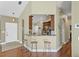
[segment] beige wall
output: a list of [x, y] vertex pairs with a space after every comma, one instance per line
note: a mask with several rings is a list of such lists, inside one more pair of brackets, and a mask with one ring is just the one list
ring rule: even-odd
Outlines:
[[65, 44], [69, 41], [70, 37], [70, 28], [71, 22], [70, 24], [71, 20], [70, 22], [71, 19], [68, 19], [66, 14], [63, 18], [65, 18], [63, 19], [65, 20], [61, 19], [62, 21], [62, 25], [60, 26], [64, 25], [62, 29], [63, 30], [64, 29], [63, 35], [64, 34], [65, 35], [63, 39], [62, 39], [64, 44]]
[[[56, 22], [56, 2], [55, 1], [53, 2], [50, 1], [49, 3], [49, 1], [45, 2], [44, 2], [38, 1], [40, 2], [32, 2], [32, 8], [31, 6], [32, 10], [31, 14], [35, 14], [36, 15], [40, 14], [45, 15], [43, 14], [48, 15], [55, 15], [55, 20], [54, 18], [55, 21]], [[56, 36], [53, 36], [54, 41], [53, 39], [52, 41], [53, 45], [51, 46], [52, 50], [53, 48], [56, 49]], [[45, 43], [43, 42], [40, 44], [43, 45]], [[55, 27], [55, 34], [56, 32], [56, 26]], [[55, 25], [57, 24], [55, 22]], [[43, 36], [42, 38], [44, 38]], [[50, 38], [52, 38], [51, 36]], [[38, 41], [39, 43], [39, 40]], [[50, 40], [49, 39], [49, 41], [50, 41]], [[54, 43], [53, 44], [53, 42], [54, 42]], [[40, 45], [39, 46], [40, 48]], [[41, 48], [42, 48], [42, 47], [41, 46]]]
[[[31, 1], [30, 4], [29, 2], [20, 16], [19, 19], [19, 40], [22, 41], [22, 20], [24, 20], [24, 34], [30, 34], [29, 33], [29, 18], [31, 11]], [[24, 36], [25, 36], [26, 35], [24, 35]]]
[[[17, 18], [5, 16], [0, 16], [0, 42], [2, 42], [0, 43], [5, 42], [5, 24], [6, 22], [13, 23], [13, 19], [12, 21], [13, 18], [15, 19], [14, 23], [17, 23], [18, 21], [18, 19]], [[3, 34], [3, 32], [4, 32], [4, 33]]]
[[62, 42], [61, 37], [61, 21], [60, 16], [61, 18], [59, 11], [59, 10], [56, 5], [56, 14], [55, 21], [56, 19], [55, 23], [56, 33], [56, 48], [57, 48], [61, 47], [61, 43], [62, 45], [61, 40]]
[[31, 9], [32, 8], [31, 14], [55, 14], [56, 12], [56, 2], [54, 1], [55, 2], [51, 1], [53, 2], [49, 1], [45, 2], [47, 1], [33, 1], [31, 7], [32, 5]]
[[[38, 15], [41, 14], [44, 15], [45, 14], [45, 15], [51, 15], [52, 14], [52, 15], [55, 15], [55, 33], [56, 33], [56, 36], [54, 36], [54, 37], [53, 36], [49, 38], [52, 38], [53, 37], [54, 41], [52, 40], [52, 43], [53, 43], [52, 48], [56, 49], [59, 48], [61, 46], [61, 40], [60, 40], [60, 29], [59, 29], [60, 19], [59, 18], [60, 17], [58, 13], [57, 6], [56, 6], [56, 2], [29, 2], [28, 5], [25, 8], [21, 15], [20, 15], [20, 17], [19, 17], [19, 31], [18, 31], [19, 38], [18, 39], [21, 41], [22, 41], [22, 20], [24, 20], [24, 34], [29, 34], [29, 16], [34, 14], [34, 15]], [[31, 40], [28, 40], [29, 43], [29, 46], [30, 46], [30, 42], [31, 42]], [[1, 34], [2, 36], [1, 37], [3, 36], [4, 37], [4, 35], [3, 34]], [[4, 38], [1, 39], [4, 41]], [[37, 47], [40, 48], [40, 45]], [[43, 45], [44, 42], [41, 43]], [[38, 42], [41, 40], [38, 40]], [[4, 27], [4, 26], [1, 26]], [[47, 8], [47, 7], [49, 7]], [[25, 35], [24, 36], [25, 37]], [[3, 29], [4, 29], [4, 28]], [[26, 39], [26, 38], [25, 38]], [[54, 42], [54, 43], [53, 42]]]
[[79, 24], [79, 2], [78, 1], [76, 2], [72, 2], [72, 56], [76, 56], [74, 57], [78, 56], [79, 58], [79, 42], [78, 38], [79, 34], [79, 29], [77, 28], [75, 28], [75, 24]]
[[[56, 35], [57, 43], [56, 41], [57, 46], [56, 44], [57, 47], [62, 46], [62, 45], [67, 43], [69, 41], [70, 35], [70, 21], [71, 20], [67, 19], [67, 15], [64, 14], [59, 12], [59, 9], [57, 7], [56, 12]], [[62, 18], [63, 18], [63, 14], [64, 15], [65, 15], [64, 19], [65, 17], [65, 23]], [[63, 24], [63, 29], [62, 27]], [[63, 32], [63, 30], [64, 30], [64, 31]], [[63, 36], [64, 36], [64, 37], [63, 38]]]
[[[60, 21], [59, 17], [60, 18], [59, 14], [55, 0], [53, 3], [53, 1], [51, 2], [52, 1], [48, 2], [50, 1], [44, 2], [38, 1], [40, 2], [32, 2], [28, 3], [28, 4], [25, 8], [19, 19], [20, 20], [19, 23], [19, 30], [20, 28], [19, 33], [19, 39], [21, 42], [22, 38], [22, 20], [23, 18], [25, 22], [25, 26], [24, 29], [25, 27], [24, 33], [27, 34], [28, 34], [29, 28], [28, 30], [29, 26], [28, 24], [29, 20], [28, 22], [29, 18], [28, 19], [29, 15], [41, 15], [39, 14], [44, 15], [55, 15], [55, 30], [56, 36], [53, 37], [54, 41], [54, 42], [53, 46], [55, 46], [51, 48], [57, 49], [61, 46], [61, 42], [60, 33], [60, 28], [59, 27]], [[28, 40], [29, 44], [29, 46], [32, 45], [30, 44], [31, 40], [29, 40], [26, 38]], [[41, 44], [42, 46], [44, 42], [42, 42]], [[39, 44], [38, 49], [40, 46]], [[40, 41], [39, 39], [38, 41]], [[53, 42], [53, 41], [52, 40], [52, 42]]]
[[1, 20], [0, 23], [0, 43], [2, 41], [1, 38]]
[[67, 43], [69, 41], [70, 37], [70, 26], [69, 19], [66, 19], [65, 22], [65, 43]]

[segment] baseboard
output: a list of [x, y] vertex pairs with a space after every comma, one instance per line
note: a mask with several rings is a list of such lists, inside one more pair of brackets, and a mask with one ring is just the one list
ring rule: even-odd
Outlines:
[[62, 45], [60, 46], [56, 49], [56, 53], [57, 52], [62, 48]]
[[[10, 46], [12, 45], [9, 46], [5, 43], [10, 43], [8, 42], [2, 42], [1, 44], [2, 48], [2, 52], [13, 49], [23, 46], [22, 45], [18, 40], [16, 41], [12, 41], [18, 43], [19, 43], [19, 44], [15, 46], [16, 45], [13, 46], [12, 44], [13, 47]], [[6, 48], [7, 47], [9, 48]]]
[[17, 42], [21, 43], [22, 45], [22, 41], [17, 40]]
[[[2, 45], [10, 42], [3, 42], [1, 43], [0, 44]], [[16, 42], [23, 43], [21, 41], [17, 40]]]
[[[47, 50], [41, 49], [37, 49], [37, 52], [57, 52], [63, 47], [61, 46], [56, 49]], [[36, 52], [36, 49], [31, 50], [31, 48], [26, 46], [25, 44], [24, 47], [28, 49], [28, 50], [32, 52]]]
[[68, 39], [65, 43], [64, 41], [64, 44], [68, 43], [69, 41]]

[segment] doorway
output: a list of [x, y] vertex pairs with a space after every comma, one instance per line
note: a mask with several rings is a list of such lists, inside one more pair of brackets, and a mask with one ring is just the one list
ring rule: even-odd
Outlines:
[[5, 23], [5, 41], [6, 43], [10, 42], [17, 41], [17, 23]]
[[62, 30], [61, 28], [62, 32], [62, 37], [61, 35], [62, 39], [62, 50], [63, 48], [65, 52], [66, 49], [68, 55], [71, 56], [71, 45], [72, 35], [71, 37], [72, 33], [71, 30], [72, 32], [71, 20], [71, 16], [69, 16], [65, 15], [61, 20], [62, 20]]
[[24, 19], [22, 19], [22, 42], [23, 44], [24, 36]]
[[71, 20], [72, 19], [68, 18], [68, 16], [64, 16], [61, 20], [62, 21], [61, 28], [61, 32], [62, 36], [61, 34], [62, 39], [62, 43], [65, 44], [69, 41], [71, 41], [71, 29], [72, 31], [71, 26]]

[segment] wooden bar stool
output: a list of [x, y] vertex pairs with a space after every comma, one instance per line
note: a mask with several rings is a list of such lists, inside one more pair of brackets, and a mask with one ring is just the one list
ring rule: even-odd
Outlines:
[[23, 41], [22, 39], [22, 44], [23, 48], [25, 46], [23, 45], [28, 46], [28, 42], [25, 38]]
[[[31, 50], [35, 50], [36, 55], [37, 57], [37, 41], [32, 41], [31, 44]], [[32, 53], [31, 54], [32, 56]]]
[[26, 45], [24, 46], [26, 46], [25, 48], [23, 47], [23, 50], [24, 48], [23, 53], [24, 53], [28, 56], [30, 56], [30, 51], [26, 48], [27, 46], [28, 48], [28, 40], [26, 39], [25, 38], [22, 42], [23, 46]]
[[[44, 54], [45, 52], [44, 56], [45, 54], [49, 55], [49, 53], [51, 53], [51, 46], [51, 42], [47, 41], [44, 41]], [[47, 53], [46, 54], [46, 52], [47, 52]], [[49, 51], [50, 51], [50, 52], [49, 52]]]

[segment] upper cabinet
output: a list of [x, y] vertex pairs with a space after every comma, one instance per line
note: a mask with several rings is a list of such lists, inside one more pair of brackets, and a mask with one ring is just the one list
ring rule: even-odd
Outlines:
[[29, 16], [29, 33], [39, 35], [49, 35], [49, 32], [51, 36], [51, 32], [55, 30], [55, 28], [54, 21], [55, 23], [54, 19], [54, 15], [31, 15], [33, 16]]

